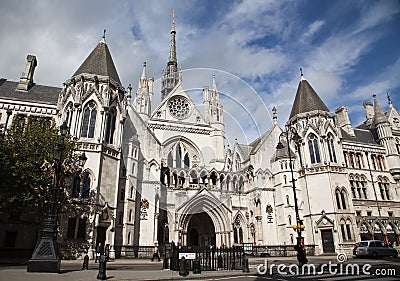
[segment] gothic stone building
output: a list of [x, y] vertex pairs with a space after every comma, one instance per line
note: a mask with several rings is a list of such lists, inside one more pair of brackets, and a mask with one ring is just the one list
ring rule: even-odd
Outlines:
[[[179, 245], [230, 246], [245, 243], [257, 245], [288, 245], [296, 243], [296, 233], [292, 227], [296, 222], [292, 176], [295, 180], [298, 209], [305, 226], [303, 233], [306, 244], [315, 245], [316, 254], [351, 250], [357, 240], [375, 238], [400, 244], [400, 134], [399, 115], [391, 101], [385, 113], [376, 98], [364, 103], [367, 121], [355, 127], [350, 123], [346, 106], [330, 111], [308, 81], [301, 77], [288, 121], [283, 129], [277, 123], [277, 109], [273, 109], [273, 126], [250, 144], [235, 144], [233, 148], [226, 149], [224, 111], [214, 76], [210, 86], [203, 89], [203, 111], [198, 109], [184, 86], [184, 78], [178, 66], [175, 40], [176, 30], [172, 25], [169, 58], [162, 75], [162, 88], [160, 93], [153, 93], [154, 79], [147, 76], [145, 64], [135, 93], [130, 85], [125, 88], [121, 82], [104, 37], [61, 88], [38, 85], [34, 83], [34, 71], [37, 64], [36, 56], [28, 55], [27, 63], [19, 82], [0, 79], [0, 124], [4, 127], [17, 116], [46, 116], [53, 119], [58, 126], [66, 120], [71, 135], [76, 138], [79, 150], [85, 152], [88, 159], [82, 173], [72, 181], [68, 194], [72, 203], [61, 212], [59, 228], [59, 241], [61, 249], [76, 249], [76, 256], [85, 249], [93, 250], [98, 243], [110, 245], [112, 256], [125, 256], [136, 246], [154, 246], [173, 241]], [[16, 222], [8, 223], [2, 218], [0, 236], [0, 248], [28, 249], [33, 247], [37, 225]], [[291, 137], [288, 143], [281, 133], [295, 129], [302, 139], [296, 143]], [[161, 95], [161, 102], [157, 107], [153, 103], [153, 95]]]

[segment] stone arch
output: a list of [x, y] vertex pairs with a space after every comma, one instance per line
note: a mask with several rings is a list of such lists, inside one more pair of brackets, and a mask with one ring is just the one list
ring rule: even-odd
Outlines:
[[359, 225], [360, 239], [363, 240], [368, 240], [372, 239], [373, 234], [371, 225], [366, 221], [361, 221]]
[[[201, 166], [204, 164], [203, 157], [200, 150], [194, 142], [187, 138], [182, 136], [176, 136], [166, 140], [163, 144], [164, 149], [163, 158], [168, 159], [169, 154], [174, 158], [176, 155], [176, 146], [179, 145], [181, 152], [181, 160], [183, 161], [185, 156], [188, 155], [188, 159], [191, 167]], [[182, 167], [184, 167], [184, 163], [182, 162]]]
[[187, 202], [176, 210], [179, 215], [178, 224], [183, 230], [183, 244], [185, 245], [187, 236], [188, 226], [193, 215], [204, 212], [210, 217], [214, 226], [216, 239], [216, 246], [224, 245], [229, 246], [231, 245], [230, 235], [231, 231], [230, 216], [230, 210], [226, 206], [213, 196], [209, 194], [205, 193], [200, 194], [194, 196]]
[[233, 230], [233, 242], [236, 243], [242, 244], [245, 240], [246, 241], [244, 236], [245, 230], [245, 228], [247, 224], [245, 219], [243, 215], [239, 210], [234, 217], [233, 222], [232, 228]]

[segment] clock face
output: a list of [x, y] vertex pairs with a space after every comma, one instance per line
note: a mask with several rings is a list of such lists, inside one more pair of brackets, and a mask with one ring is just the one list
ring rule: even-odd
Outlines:
[[168, 105], [169, 111], [172, 116], [178, 119], [183, 119], [188, 117], [190, 111], [190, 107], [189, 102], [185, 97], [179, 96], [174, 96], [169, 100]]

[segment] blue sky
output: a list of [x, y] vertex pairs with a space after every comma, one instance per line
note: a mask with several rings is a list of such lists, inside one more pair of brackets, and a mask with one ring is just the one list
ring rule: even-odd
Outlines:
[[365, 118], [362, 102], [372, 100], [372, 95], [377, 94], [383, 108], [387, 108], [386, 95], [388, 91], [396, 108], [400, 100], [400, 1], [310, 1], [298, 0], [282, 1], [254, 0], [232, 1], [160, 1], [154, 0], [132, 1], [49, 1], [24, 1], [3, 0], [0, 4], [0, 49], [2, 56], [0, 63], [0, 76], [17, 81], [23, 70], [27, 53], [38, 57], [38, 65], [35, 75], [36, 83], [59, 86], [70, 77], [100, 40], [104, 29], [107, 29], [106, 38], [123, 85], [127, 87], [130, 82], [136, 90], [143, 62], [147, 62], [147, 73], [158, 81], [162, 68], [166, 65], [170, 38], [171, 10], [175, 9], [176, 19], [178, 61], [184, 71], [183, 84], [193, 96], [194, 101], [201, 103], [201, 88], [206, 85], [211, 86], [211, 78], [214, 73], [224, 104], [227, 126], [226, 131], [231, 141], [236, 137], [241, 142], [250, 142], [271, 126], [270, 112], [273, 106], [277, 106], [279, 124], [283, 125], [288, 118], [300, 76], [299, 67], [303, 69], [304, 75], [332, 112], [341, 105], [347, 106], [352, 124], [358, 126]]

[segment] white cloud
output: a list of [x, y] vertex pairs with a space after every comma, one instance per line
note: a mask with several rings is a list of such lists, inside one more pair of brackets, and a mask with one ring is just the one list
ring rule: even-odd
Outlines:
[[301, 36], [301, 40], [304, 42], [311, 40], [314, 35], [315, 34], [324, 26], [325, 22], [321, 20], [319, 20], [314, 22], [309, 25], [307, 31]]
[[[166, 65], [170, 40], [171, 12], [175, 7], [176, 19], [178, 61], [184, 69], [201, 67], [217, 69], [212, 71], [204, 71], [197, 75], [184, 74], [183, 82], [188, 88], [210, 85], [213, 72], [217, 75], [218, 88], [233, 98], [226, 99], [225, 111], [238, 119], [236, 129], [227, 129], [250, 141], [258, 135], [257, 130], [264, 131], [269, 128], [271, 122], [269, 114], [273, 105], [277, 106], [280, 123], [284, 123], [290, 112], [299, 79], [298, 67], [303, 67], [307, 79], [331, 110], [342, 100], [350, 103], [350, 107], [372, 91], [388, 90], [400, 87], [398, 80], [399, 66], [398, 61], [369, 83], [364, 81], [351, 93], [343, 92], [344, 88], [354, 82], [348, 79], [361, 60], [368, 56], [384, 33], [378, 28], [394, 19], [399, 13], [399, 3], [394, 1], [362, 2], [353, 5], [359, 6], [359, 15], [341, 20], [341, 30], [332, 29], [332, 23], [322, 12], [319, 19], [306, 18], [299, 12], [302, 8], [298, 1], [249, 0], [226, 2], [216, 11], [209, 11], [208, 2], [194, 0], [177, 2], [152, 0], [144, 1], [111, 1], [107, 0], [89, 1], [23, 1], [4, 0], [0, 12], [1, 51], [0, 74], [11, 80], [18, 80], [23, 70], [27, 53], [38, 56], [38, 67], [34, 76], [37, 83], [59, 86], [70, 77], [100, 40], [103, 29], [107, 29], [107, 42], [122, 82], [125, 87], [131, 82], [135, 92], [143, 61], [147, 61], [147, 75], [160, 79], [162, 68]], [[248, 85], [222, 77], [222, 71], [232, 73], [247, 80], [259, 93], [252, 93]], [[242, 112], [235, 106], [234, 97], [241, 104]]]

